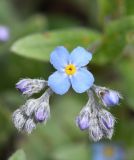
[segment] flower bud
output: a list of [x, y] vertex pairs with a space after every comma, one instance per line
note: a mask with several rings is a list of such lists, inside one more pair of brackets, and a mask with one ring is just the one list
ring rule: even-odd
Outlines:
[[9, 40], [10, 37], [9, 28], [8, 28], [5, 26], [0, 26], [0, 40], [1, 42], [5, 42]]
[[87, 107], [84, 107], [81, 111], [79, 115], [79, 116], [76, 117], [76, 126], [78, 126], [81, 130], [85, 130], [88, 129], [89, 125], [89, 123], [90, 115]]
[[102, 129], [105, 136], [106, 137], [110, 139], [112, 138], [112, 136], [114, 129], [115, 119], [110, 112], [107, 111], [103, 109], [104, 110], [101, 110], [98, 114], [99, 126], [100, 124], [101, 129]]
[[119, 92], [112, 90], [108, 89], [108, 88], [96, 86], [94, 84], [93, 88], [95, 91], [97, 95], [101, 100], [104, 106], [108, 107], [111, 106], [118, 105], [120, 100], [122, 97], [119, 93]]
[[89, 120], [87, 116], [86, 115], [81, 118], [79, 117], [76, 118], [76, 125], [80, 127], [79, 128], [82, 130], [84, 130], [88, 129], [89, 125], [89, 121], [87, 120]]
[[98, 141], [103, 137], [103, 133], [101, 129], [98, 124], [97, 118], [93, 117], [95, 118], [91, 118], [89, 126], [89, 135], [90, 139], [91, 139], [96, 142], [97, 141]]
[[36, 124], [34, 123], [33, 119], [28, 119], [25, 124], [24, 129], [26, 132], [30, 134], [33, 130], [34, 129], [36, 128]]
[[38, 106], [38, 100], [36, 99], [31, 99], [27, 100], [23, 108], [24, 113], [28, 116], [31, 116], [34, 112]]
[[53, 92], [49, 87], [45, 92], [38, 100], [39, 101], [38, 106], [35, 111], [34, 117], [35, 115], [35, 120], [38, 122], [42, 122], [46, 123], [50, 116], [50, 111], [49, 100], [51, 95], [52, 95]]
[[99, 122], [102, 128], [106, 130], [106, 129], [110, 129], [114, 127], [115, 121], [115, 119], [111, 113], [103, 109], [104, 110], [101, 110], [98, 114], [98, 116]]
[[42, 105], [38, 108], [37, 109], [35, 112], [35, 118], [37, 122], [44, 122], [42, 121], [46, 122], [50, 116], [50, 112], [49, 107], [47, 107], [43, 105]]
[[23, 79], [21, 80], [16, 84], [16, 88], [20, 90], [24, 95], [30, 96], [35, 93], [37, 93], [43, 89], [47, 84], [48, 83], [44, 80], [34, 79]]
[[21, 111], [22, 110], [18, 109], [13, 113], [12, 118], [13, 122], [15, 126], [18, 130], [21, 130], [23, 127], [26, 121], [26, 120], [21, 112]]
[[119, 101], [121, 97], [119, 93], [115, 91], [111, 90], [107, 90], [103, 93], [102, 94], [102, 101], [105, 106], [112, 106], [120, 104], [119, 103]]

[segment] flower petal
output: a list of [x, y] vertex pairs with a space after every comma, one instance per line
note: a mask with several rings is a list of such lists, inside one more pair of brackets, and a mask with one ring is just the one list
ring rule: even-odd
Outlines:
[[87, 65], [92, 58], [92, 53], [89, 52], [82, 47], [78, 47], [76, 48], [71, 52], [70, 56], [70, 60], [68, 61], [72, 64], [74, 64], [78, 67], [81, 67]]
[[54, 67], [55, 68], [60, 71], [60, 70], [64, 69], [62, 68], [64, 67], [68, 64], [69, 54], [69, 53], [65, 47], [61, 46], [57, 47], [56, 47], [54, 51], [51, 53], [50, 57], [50, 61], [51, 63]]
[[91, 72], [90, 73], [87, 69], [83, 68], [81, 68], [75, 73], [77, 74], [75, 74], [70, 78], [71, 80], [72, 88], [78, 93], [82, 93], [89, 89], [93, 84], [94, 82], [94, 78]]
[[53, 74], [49, 76], [48, 81], [48, 87], [49, 85], [51, 89], [56, 93], [61, 95], [66, 93], [69, 89], [71, 84], [69, 79], [67, 75], [66, 74], [62, 72], [57, 71], [53, 73]]

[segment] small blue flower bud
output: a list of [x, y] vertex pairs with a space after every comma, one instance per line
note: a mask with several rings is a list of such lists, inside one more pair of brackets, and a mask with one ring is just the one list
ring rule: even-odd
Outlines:
[[118, 92], [111, 90], [107, 90], [103, 93], [102, 94], [102, 101], [105, 106], [111, 106], [118, 105], [119, 104], [120, 96]]
[[28, 90], [28, 86], [30, 82], [29, 79], [24, 79], [20, 80], [16, 85], [16, 88], [20, 90], [22, 93]]
[[30, 96], [35, 93], [37, 93], [43, 89], [47, 84], [48, 83], [44, 80], [34, 79], [23, 79], [21, 80], [16, 84], [16, 88], [20, 90], [24, 95]]
[[36, 125], [34, 121], [32, 120], [34, 119], [28, 119], [25, 124], [24, 129], [26, 132], [30, 134], [33, 130], [34, 129], [36, 128]]
[[103, 109], [98, 113], [98, 119], [100, 127], [103, 131], [105, 136], [106, 137], [110, 139], [111, 139], [114, 129], [115, 119], [111, 113]]
[[99, 86], [93, 85], [92, 89], [94, 90], [98, 97], [99, 98], [100, 98], [104, 106], [108, 107], [111, 106], [118, 105], [120, 100], [122, 97], [119, 92], [109, 89], [105, 87], [101, 87]]
[[90, 116], [89, 111], [87, 107], [85, 107], [81, 110], [80, 114], [76, 117], [76, 126], [78, 126], [81, 130], [85, 130], [89, 128], [89, 122]]
[[38, 106], [35, 110], [35, 115], [34, 113], [35, 119], [37, 122], [42, 122], [46, 123], [50, 116], [50, 112], [49, 99], [52, 93], [53, 93], [51, 89], [47, 89], [45, 93], [38, 99]]
[[81, 130], [85, 130], [89, 128], [89, 119], [88, 115], [86, 115], [81, 118], [78, 116], [76, 119], [76, 124]]
[[28, 100], [27, 100], [25, 104], [22, 108], [24, 113], [28, 116], [31, 116], [38, 106], [39, 105], [38, 102], [39, 104], [38, 99], [30, 99]]
[[37, 122], [41, 122], [46, 121], [49, 117], [49, 112], [48, 108], [46, 108], [43, 106], [42, 106], [38, 108], [35, 113], [35, 118]]
[[1, 42], [5, 42], [9, 40], [10, 35], [9, 31], [9, 27], [8, 29], [6, 26], [0, 26], [0, 40]]
[[115, 123], [115, 119], [111, 113], [103, 109], [98, 113], [98, 115], [99, 121], [103, 128], [105, 129], [109, 129], [113, 128]]

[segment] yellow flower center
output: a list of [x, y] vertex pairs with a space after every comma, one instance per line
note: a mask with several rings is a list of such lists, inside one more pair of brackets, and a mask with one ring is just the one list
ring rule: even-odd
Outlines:
[[65, 70], [66, 74], [71, 75], [72, 75], [76, 72], [76, 68], [75, 65], [71, 64], [70, 64], [66, 66]]

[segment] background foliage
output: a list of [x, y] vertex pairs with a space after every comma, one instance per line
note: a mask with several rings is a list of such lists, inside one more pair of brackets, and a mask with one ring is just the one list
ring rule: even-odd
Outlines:
[[[63, 0], [65, 1], [57, 0], [40, 0], [36, 1], [30, 0], [25, 0], [21, 1], [17, 0], [0, 0], [0, 25], [8, 26], [10, 30], [10, 38], [8, 42], [4, 43], [0, 42], [0, 71], [1, 75], [0, 82], [0, 159], [3, 160], [7, 159], [12, 160], [45, 160], [85, 160], [92, 159], [92, 154], [91, 149], [92, 143], [88, 139], [88, 135], [84, 132], [79, 131], [74, 122], [74, 118], [87, 101], [85, 94], [78, 95], [71, 91], [66, 96], [53, 96], [51, 100], [51, 119], [46, 126], [39, 126], [30, 136], [17, 132], [11, 121], [11, 115], [13, 111], [23, 103], [25, 98], [20, 96], [14, 87], [15, 83], [21, 78], [28, 77], [34, 78], [39, 77], [47, 78], [54, 70], [49, 63], [49, 56], [52, 50], [58, 45], [64, 45], [70, 50], [79, 45], [80, 45], [92, 51], [94, 55], [89, 67], [96, 79], [97, 84], [113, 88], [120, 91], [124, 98], [119, 107], [112, 108], [112, 112], [117, 118], [116, 131], [111, 143], [119, 143], [124, 146], [127, 160], [134, 160], [134, 137], [133, 135], [134, 127], [133, 123], [134, 119], [134, 71], [134, 12], [134, 1], [130, 0]], [[19, 148], [23, 149], [14, 153]], [[106, 144], [111, 142], [104, 140]], [[13, 154], [11, 158], [8, 157]]]

